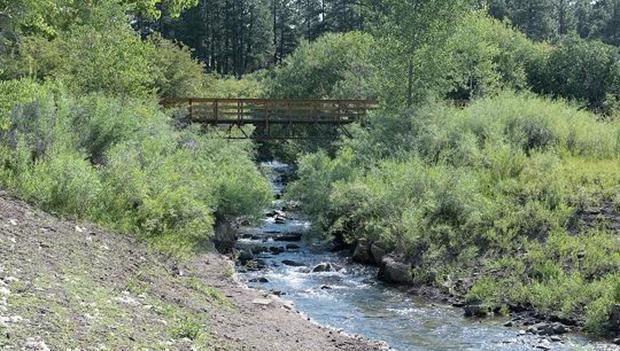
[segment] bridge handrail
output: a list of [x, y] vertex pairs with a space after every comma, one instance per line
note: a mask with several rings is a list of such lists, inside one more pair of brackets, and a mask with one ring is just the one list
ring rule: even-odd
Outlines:
[[208, 98], [193, 97], [189, 98], [166, 98], [161, 101], [162, 105], [167, 106], [176, 105], [182, 103], [213, 103], [217, 102], [228, 103], [234, 103], [263, 104], [310, 104], [355, 104], [374, 108], [378, 107], [377, 101], [373, 100], [351, 99], [271, 99], [249, 98]]
[[294, 125], [333, 125], [339, 128], [345, 125], [358, 121], [366, 115], [368, 111], [378, 108], [377, 102], [372, 100], [338, 99], [317, 100], [267, 99], [243, 98], [238, 99], [230, 98], [193, 98], [173, 98], [164, 100], [160, 103], [165, 107], [181, 107], [187, 109], [187, 115], [190, 121], [213, 126], [235, 125], [240, 127], [249, 124], [260, 126], [269, 131], [271, 125], [286, 125], [289, 129]]

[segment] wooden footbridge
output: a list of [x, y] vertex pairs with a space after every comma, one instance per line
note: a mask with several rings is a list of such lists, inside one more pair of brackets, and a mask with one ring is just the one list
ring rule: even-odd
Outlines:
[[[273, 99], [225, 99], [203, 98], [175, 98], [162, 101], [163, 106], [180, 108], [190, 122], [202, 124], [206, 127], [224, 127], [216, 130], [226, 130], [225, 138], [238, 139], [252, 138], [260, 140], [321, 138], [336, 135], [337, 130], [347, 134], [346, 125], [362, 120], [370, 110], [377, 108], [377, 102], [369, 100], [295, 100]], [[254, 132], [250, 135], [242, 127], [249, 125], [255, 126]], [[231, 133], [236, 126], [241, 133]]]

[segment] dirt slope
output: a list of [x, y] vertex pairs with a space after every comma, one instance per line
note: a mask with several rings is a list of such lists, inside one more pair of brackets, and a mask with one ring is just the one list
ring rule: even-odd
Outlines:
[[230, 260], [214, 253], [205, 254], [186, 262], [176, 262], [151, 252], [143, 244], [128, 236], [108, 233], [93, 225], [62, 220], [26, 205], [0, 192], [0, 350], [136, 350], [140, 349], [175, 350], [380, 350], [382, 346], [320, 327], [308, 321], [283, 300], [246, 288], [235, 280]]

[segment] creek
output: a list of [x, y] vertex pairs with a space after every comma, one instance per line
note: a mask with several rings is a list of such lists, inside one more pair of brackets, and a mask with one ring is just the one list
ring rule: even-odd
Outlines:
[[[376, 279], [378, 268], [352, 263], [345, 253], [330, 252], [325, 246], [308, 239], [297, 241], [298, 234], [308, 232], [311, 224], [295, 212], [276, 212], [284, 207], [284, 203], [278, 199], [261, 225], [241, 229], [241, 238], [237, 243], [237, 249], [243, 252], [253, 252], [259, 266], [249, 267], [238, 264], [238, 274], [250, 287], [273, 292], [294, 303], [298, 309], [317, 323], [353, 334], [359, 334], [371, 339], [385, 341], [393, 348], [400, 351], [427, 350], [607, 350], [618, 349], [613, 345], [595, 342], [579, 335], [563, 335], [560, 341], [553, 342], [547, 337], [524, 333], [517, 328], [505, 327], [506, 318], [489, 318], [481, 320], [465, 318], [462, 309], [437, 303], [411, 294], [400, 288], [384, 284]], [[274, 162], [263, 165], [273, 170], [272, 182], [276, 194], [282, 194], [285, 185], [281, 177], [291, 171], [289, 167], [281, 163]], [[311, 269], [322, 263], [328, 263], [337, 269], [331, 271], [313, 273]]]

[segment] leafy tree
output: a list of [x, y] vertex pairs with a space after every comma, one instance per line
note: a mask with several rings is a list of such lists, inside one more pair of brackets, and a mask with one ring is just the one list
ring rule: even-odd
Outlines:
[[494, 17], [502, 20], [507, 19], [531, 38], [537, 40], [555, 40], [562, 36], [569, 34], [575, 31], [583, 38], [599, 39], [609, 44], [620, 45], [620, 0], [601, 0], [597, 1], [585, 0], [489, 0], [487, 4], [489, 13]]
[[0, 20], [3, 25], [0, 33], [4, 34], [4, 36], [14, 36], [18, 33], [34, 33], [52, 36], [57, 33], [58, 9], [56, 0], [0, 0]]
[[206, 82], [203, 65], [192, 58], [191, 51], [185, 46], [181, 44], [172, 42], [163, 38], [159, 35], [155, 34], [150, 39], [150, 43], [154, 46], [156, 53], [151, 57], [155, 78], [155, 84], [159, 96], [166, 98], [173, 97], [201, 96]]
[[532, 83], [534, 90], [540, 93], [582, 101], [589, 108], [603, 112], [610, 112], [617, 106], [620, 95], [620, 49], [604, 44], [598, 41], [586, 40], [575, 37], [569, 37], [561, 42], [559, 46], [551, 51], [550, 55], [546, 61], [540, 77], [533, 77]]
[[407, 77], [407, 87], [406, 100], [408, 105], [413, 104], [414, 66], [413, 55], [416, 50], [424, 45], [441, 37], [464, 12], [472, 6], [472, 2], [468, 0], [445, 1], [441, 0], [387, 0], [385, 1], [370, 1], [370, 6], [372, 11], [373, 21], [376, 33], [386, 41], [391, 47], [390, 55], [400, 59], [405, 58], [405, 72], [398, 72]]
[[295, 52], [287, 58], [282, 66], [275, 69], [268, 89], [271, 96], [285, 98], [370, 98], [376, 96], [372, 83], [376, 70], [371, 60], [374, 38], [368, 34], [357, 32], [351, 32], [342, 34], [327, 34], [313, 42], [302, 42]]
[[137, 34], [127, 25], [121, 25], [100, 31], [90, 26], [77, 27], [62, 37], [51, 40], [35, 37], [25, 40], [20, 47], [20, 55], [16, 77], [28, 76], [38, 79], [62, 79], [72, 88], [75, 93], [102, 91], [115, 95], [144, 95], [150, 93], [154, 87], [154, 72], [149, 59], [155, 56], [154, 47], [143, 42]]
[[128, 4], [135, 7], [139, 12], [153, 18], [159, 18], [162, 14], [162, 9], [169, 15], [173, 17], [178, 17], [183, 11], [196, 5], [199, 0], [123, 0]]
[[[425, 49], [416, 54], [420, 67], [417, 69], [427, 82], [435, 82], [435, 87], [429, 90], [428, 85], [424, 89], [437, 93], [440, 98], [449, 97], [456, 100], [469, 100], [481, 97], [505, 88], [519, 90], [528, 89], [528, 78], [527, 73], [531, 66], [543, 57], [544, 45], [533, 43], [523, 34], [498, 21], [479, 14], [471, 14], [458, 21], [454, 30], [444, 44]], [[434, 67], [436, 61], [442, 62], [441, 67]]]

